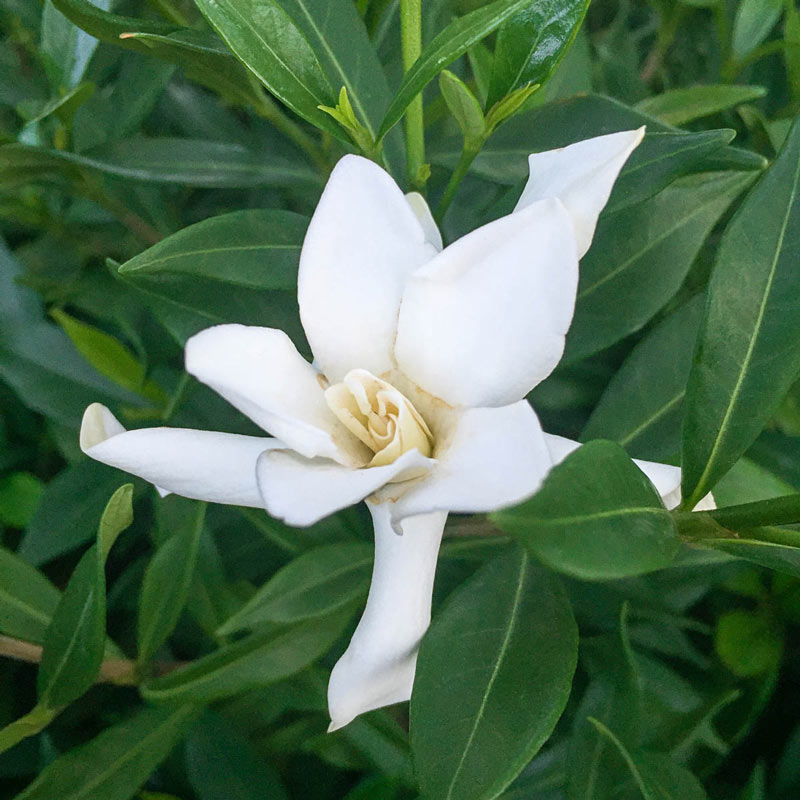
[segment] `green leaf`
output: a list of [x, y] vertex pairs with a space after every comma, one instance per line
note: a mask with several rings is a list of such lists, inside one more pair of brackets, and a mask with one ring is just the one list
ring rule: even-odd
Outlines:
[[600, 440], [583, 445], [552, 470], [537, 494], [519, 506], [492, 514], [491, 518], [499, 528], [516, 536], [527, 546], [533, 556], [555, 569], [583, 579], [605, 580], [640, 574], [665, 567], [674, 559], [680, 545], [671, 516], [664, 508], [658, 494], [645, 476], [618, 445]]
[[582, 260], [574, 319], [567, 335], [564, 362], [578, 361], [613, 344], [639, 329], [657, 313], [678, 291], [708, 234], [729, 205], [752, 181], [752, 173], [710, 173], [674, 183], [649, 200], [603, 216], [600, 221], [590, 250]]
[[705, 300], [703, 295], [698, 295], [679, 308], [650, 330], [636, 346], [606, 388], [581, 434], [581, 441], [603, 438], [617, 442], [634, 456], [659, 461], [679, 453], [683, 402], [697, 334], [704, 311]]
[[25, 472], [14, 472], [0, 479], [0, 523], [19, 528], [25, 528], [33, 516], [40, 501], [44, 486], [41, 480], [31, 473]]
[[27, 714], [11, 723], [0, 730], [0, 754], [4, 753], [23, 740], [39, 733], [57, 716], [58, 711], [37, 705]]
[[688, 508], [697, 503], [753, 442], [800, 372], [800, 339], [794, 335], [792, 311], [800, 301], [800, 274], [795, 267], [795, 243], [800, 233], [800, 204], [797, 197], [800, 174], [800, 122], [795, 124], [779, 157], [747, 196], [722, 237], [709, 287], [708, 301], [687, 390], [683, 442], [683, 494]]
[[386, 112], [378, 134], [378, 140], [382, 139], [401, 118], [409, 104], [440, 71], [466, 52], [472, 46], [491, 33], [516, 13], [529, 4], [531, 0], [497, 0], [454, 20], [436, 35], [405, 75], [398, 91]]
[[443, 97], [451, 113], [455, 119], [463, 135], [465, 142], [477, 142], [481, 140], [485, 132], [486, 122], [479, 102], [466, 84], [449, 70], [443, 70], [439, 76], [439, 87]]
[[800, 578], [800, 546], [762, 541], [744, 538], [722, 538], [720, 539], [705, 539], [701, 542], [703, 547], [707, 547], [770, 569], [785, 573]]
[[773, 620], [762, 611], [733, 610], [724, 614], [718, 619], [714, 640], [715, 650], [724, 664], [739, 677], [751, 677], [765, 673], [775, 668], [780, 662], [783, 650], [783, 636]]
[[[94, 94], [95, 86], [91, 83], [84, 83], [58, 97], [53, 99], [38, 107], [32, 108], [33, 113], [30, 117], [26, 114], [26, 123], [33, 123], [38, 122], [52, 115], [56, 115], [65, 125], [70, 125], [75, 111]], [[18, 112], [25, 110], [18, 106]]]
[[478, 800], [498, 797], [548, 739], [567, 702], [577, 659], [577, 630], [567, 597], [555, 576], [532, 566], [524, 552], [516, 547], [493, 559], [454, 593], [425, 636], [421, 645], [411, 703], [411, 746], [422, 795], [431, 800]]
[[766, 89], [761, 86], [719, 84], [715, 85], [700, 85], [669, 90], [661, 94], [648, 97], [637, 104], [636, 109], [661, 120], [665, 123], [679, 126], [703, 117], [712, 115], [761, 98], [766, 94]]
[[157, 651], [172, 633], [186, 604], [197, 562], [201, 535], [205, 517], [206, 503], [197, 503], [194, 518], [189, 518], [187, 525], [173, 534], [158, 550], [148, 565], [143, 581], [140, 598], [137, 634], [139, 664], [146, 663]]
[[506, 21], [499, 30], [495, 50], [487, 103], [489, 108], [516, 89], [525, 84], [544, 84], [554, 71], [574, 40], [586, 13], [589, 4], [587, 0], [545, 0], [545, 2], [532, 3]]
[[328, 614], [365, 596], [369, 585], [374, 549], [370, 544], [358, 542], [348, 542], [320, 546], [304, 553], [279, 570], [243, 607], [220, 627], [216, 634], [223, 636], [245, 629], [257, 627], [265, 622], [288, 623]]
[[740, 0], [734, 20], [732, 38], [732, 54], [735, 59], [741, 60], [765, 40], [778, 21], [784, 6], [784, 0]]
[[96, 533], [97, 521], [104, 509], [108, 498], [125, 477], [123, 473], [88, 458], [78, 463], [68, 466], [46, 485], [39, 505], [24, 535], [19, 548], [19, 555], [32, 564], [41, 565], [90, 541]]
[[78, 351], [100, 373], [118, 385], [141, 396], [158, 406], [164, 406], [168, 401], [168, 396], [158, 384], [146, 377], [146, 366], [123, 344], [116, 338], [96, 327], [72, 317], [60, 309], [53, 309], [51, 314], [68, 336]]
[[702, 786], [690, 772], [665, 755], [645, 752], [632, 754], [610, 729], [597, 720], [590, 719], [598, 731], [612, 742], [624, 759], [635, 784], [644, 800], [705, 800], [706, 795]]
[[146, 709], [106, 730], [95, 738], [51, 762], [27, 788], [17, 796], [17, 800], [97, 800], [129, 800], [145, 782], [153, 771], [185, 734], [198, 713], [193, 707], [185, 706], [174, 710]]
[[60, 599], [60, 593], [44, 575], [10, 551], [0, 548], [0, 633], [34, 643], [41, 642]]
[[318, 105], [332, 105], [334, 91], [309, 41], [282, 6], [273, 0], [195, 0], [197, 6], [232, 51], [278, 99], [300, 116], [338, 138], [342, 136], [341, 131], [328, 116], [319, 110]]
[[288, 800], [288, 795], [278, 776], [265, 760], [256, 754], [248, 741], [221, 717], [207, 712], [193, 728], [187, 737], [185, 745], [187, 778], [201, 800]]
[[37, 688], [40, 704], [55, 709], [68, 705], [92, 686], [98, 674], [103, 659], [106, 637], [105, 560], [118, 535], [133, 521], [132, 501], [133, 485], [127, 484], [120, 487], [109, 500], [98, 527], [96, 544], [84, 555], [73, 573], [45, 634], [37, 682]]
[[349, 606], [325, 617], [315, 618], [290, 627], [275, 627], [228, 645], [163, 677], [150, 681], [142, 687], [143, 697], [155, 703], [208, 703], [246, 691], [269, 685], [292, 675], [308, 666], [324, 654], [340, 636], [352, 616], [353, 607]]
[[7, 145], [0, 150], [0, 156], [32, 156], [40, 159], [44, 168], [49, 164], [51, 169], [76, 165], [100, 171], [107, 174], [139, 181], [188, 185], [212, 188], [239, 188], [318, 183], [318, 175], [310, 168], [272, 154], [268, 157], [234, 143], [175, 138], [150, 138], [140, 137], [110, 143], [80, 154], [56, 150], [40, 150], [19, 144]]
[[156, 20], [148, 20], [122, 16], [112, 13], [93, 3], [88, 0], [52, 0], [53, 6], [80, 28], [101, 41], [118, 44], [122, 43], [120, 39], [121, 34], [131, 31], [139, 31], [160, 34], [167, 34], [175, 30], [177, 26]]

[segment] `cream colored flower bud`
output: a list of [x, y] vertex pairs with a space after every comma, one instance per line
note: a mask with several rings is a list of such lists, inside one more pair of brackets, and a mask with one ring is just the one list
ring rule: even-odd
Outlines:
[[405, 452], [416, 448], [425, 457], [431, 456], [433, 441], [431, 432], [425, 421], [408, 398], [392, 385], [365, 370], [357, 369], [349, 372], [342, 382], [329, 387], [324, 393], [327, 404], [339, 420], [363, 443], [375, 454], [367, 466], [380, 466], [391, 464]]

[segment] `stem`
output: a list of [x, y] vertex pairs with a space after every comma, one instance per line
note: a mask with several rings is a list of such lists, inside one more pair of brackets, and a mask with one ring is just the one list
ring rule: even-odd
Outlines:
[[465, 142], [459, 161], [454, 171], [451, 176], [436, 210], [435, 217], [437, 224], [440, 224], [455, 195], [458, 188], [461, 182], [466, 175], [472, 163], [479, 152], [481, 147], [481, 143], [477, 143], [469, 144]]
[[[767, 500], [754, 502], [703, 512], [720, 525], [731, 530], [735, 530], [765, 526], [800, 523], [800, 494], [793, 494]], [[800, 540], [800, 534], [796, 535]]]
[[[406, 110], [406, 137], [408, 174], [411, 185], [417, 187], [419, 173], [425, 161], [423, 102], [422, 92], [415, 97]], [[401, 40], [403, 69], [406, 74], [422, 52], [422, 23], [421, 0], [401, 0]]]
[[[101, 683], [109, 683], [125, 686], [132, 686], [137, 684], [135, 662], [124, 659], [112, 659], [103, 661], [98, 676], [97, 681]], [[6, 657], [30, 663], [40, 663], [43, 648], [38, 645], [22, 640], [0, 635], [0, 657]]]
[[277, 103], [266, 93], [261, 85], [253, 75], [248, 73], [254, 94], [254, 111], [269, 122], [307, 154], [314, 164], [325, 177], [329, 174], [330, 168], [322, 150], [314, 139], [305, 132], [302, 127], [283, 113]]

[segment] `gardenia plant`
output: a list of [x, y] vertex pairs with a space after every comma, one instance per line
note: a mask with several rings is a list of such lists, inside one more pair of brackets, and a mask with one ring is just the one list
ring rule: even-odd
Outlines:
[[[282, 330], [225, 324], [202, 331], [186, 343], [186, 369], [275, 438], [169, 428], [126, 431], [107, 408], [96, 403], [86, 410], [79, 441], [89, 456], [142, 477], [163, 491], [213, 502], [258, 507], [294, 526], [304, 526], [365, 499], [374, 523], [375, 559], [367, 606], [347, 649], [333, 670], [327, 695], [333, 731], [363, 712], [410, 698], [419, 643], [429, 624], [437, 555], [448, 512], [484, 512], [514, 505], [536, 492], [549, 470], [579, 444], [544, 432], [525, 396], [558, 365], [574, 310], [580, 258], [589, 250], [598, 217], [625, 162], [645, 133], [643, 129], [598, 137], [529, 157], [530, 177], [514, 211], [445, 247], [423, 196], [404, 193], [375, 162], [346, 155], [332, 172], [303, 242], [298, 279], [300, 314], [315, 360], [309, 365]], [[680, 469], [671, 466], [638, 461], [670, 509], [680, 502]]]

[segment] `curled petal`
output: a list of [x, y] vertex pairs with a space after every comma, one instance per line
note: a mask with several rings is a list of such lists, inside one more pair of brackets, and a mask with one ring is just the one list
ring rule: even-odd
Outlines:
[[343, 464], [360, 465], [366, 462], [370, 455], [337, 420], [326, 404], [319, 372], [300, 355], [287, 335], [281, 330], [225, 323], [205, 330], [188, 339], [185, 352], [186, 370], [219, 394], [258, 425], [283, 441], [289, 447], [307, 457], [325, 456]]
[[264, 508], [256, 481], [256, 463], [260, 453], [285, 444], [274, 439], [198, 430], [160, 427], [127, 431], [104, 405], [92, 404], [85, 410], [80, 433], [80, 445], [83, 452], [98, 461], [128, 472], [156, 485], [162, 494], [171, 492], [190, 498], [219, 503]]
[[[632, 460], [648, 478], [658, 492], [667, 509], [671, 510], [677, 507], [681, 501], [681, 471], [679, 467], [666, 464], [638, 459]], [[545, 433], [545, 438], [553, 460], [554, 466], [564, 460], [571, 452], [580, 447], [580, 443], [563, 437]], [[713, 495], [709, 493], [699, 501], [694, 510], [713, 510], [716, 506]]]
[[563, 353], [564, 338], [572, 318], [578, 279], [577, 252], [570, 218], [558, 200], [544, 200], [528, 208], [485, 225], [450, 245], [409, 279], [401, 306], [395, 352], [399, 368], [422, 389], [454, 406], [480, 407], [509, 405], [521, 399], [553, 370]]
[[419, 516], [403, 521], [401, 536], [393, 530], [388, 505], [368, 503], [374, 524], [375, 552], [372, 581], [365, 610], [348, 647], [333, 669], [328, 689], [328, 702], [332, 731], [342, 727], [362, 713], [391, 704], [408, 700], [411, 695], [419, 643], [430, 622], [432, 592], [438, 553], [447, 514], [439, 512]]
[[552, 464], [546, 441], [536, 414], [526, 400], [501, 408], [466, 409], [459, 417], [451, 434], [446, 441], [438, 444], [435, 454], [437, 461], [429, 476], [406, 489], [402, 484], [389, 484], [380, 492], [380, 496], [392, 500], [389, 504], [393, 518], [398, 519], [434, 511], [450, 511], [470, 513], [489, 511], [519, 503], [538, 489]]
[[407, 201], [417, 217], [425, 233], [426, 240], [434, 247], [437, 252], [443, 250], [443, 244], [442, 237], [429, 206], [424, 197], [419, 192], [410, 192], [405, 195]]
[[388, 174], [374, 163], [358, 156], [347, 155], [338, 162], [331, 175], [309, 226], [301, 254], [298, 281], [298, 297], [302, 322], [317, 363], [332, 383], [339, 382], [351, 368], [364, 368], [378, 376], [392, 368], [391, 348], [396, 330], [397, 312], [407, 277], [435, 254], [436, 250], [427, 240], [427, 232], [401, 191]]
[[599, 215], [606, 204], [617, 176], [630, 155], [642, 140], [645, 128], [615, 133], [583, 140], [563, 148], [529, 155], [530, 177], [516, 206], [515, 213], [544, 198], [558, 198], [564, 204], [572, 219], [581, 257], [587, 252], [591, 244]]
[[264, 506], [271, 515], [295, 526], [308, 526], [337, 511], [359, 502], [376, 491], [389, 481], [413, 479], [427, 472], [435, 462], [423, 456], [416, 450], [410, 450], [388, 465], [357, 469], [348, 468], [322, 459], [308, 460], [286, 450], [273, 450], [258, 461], [256, 472]]

